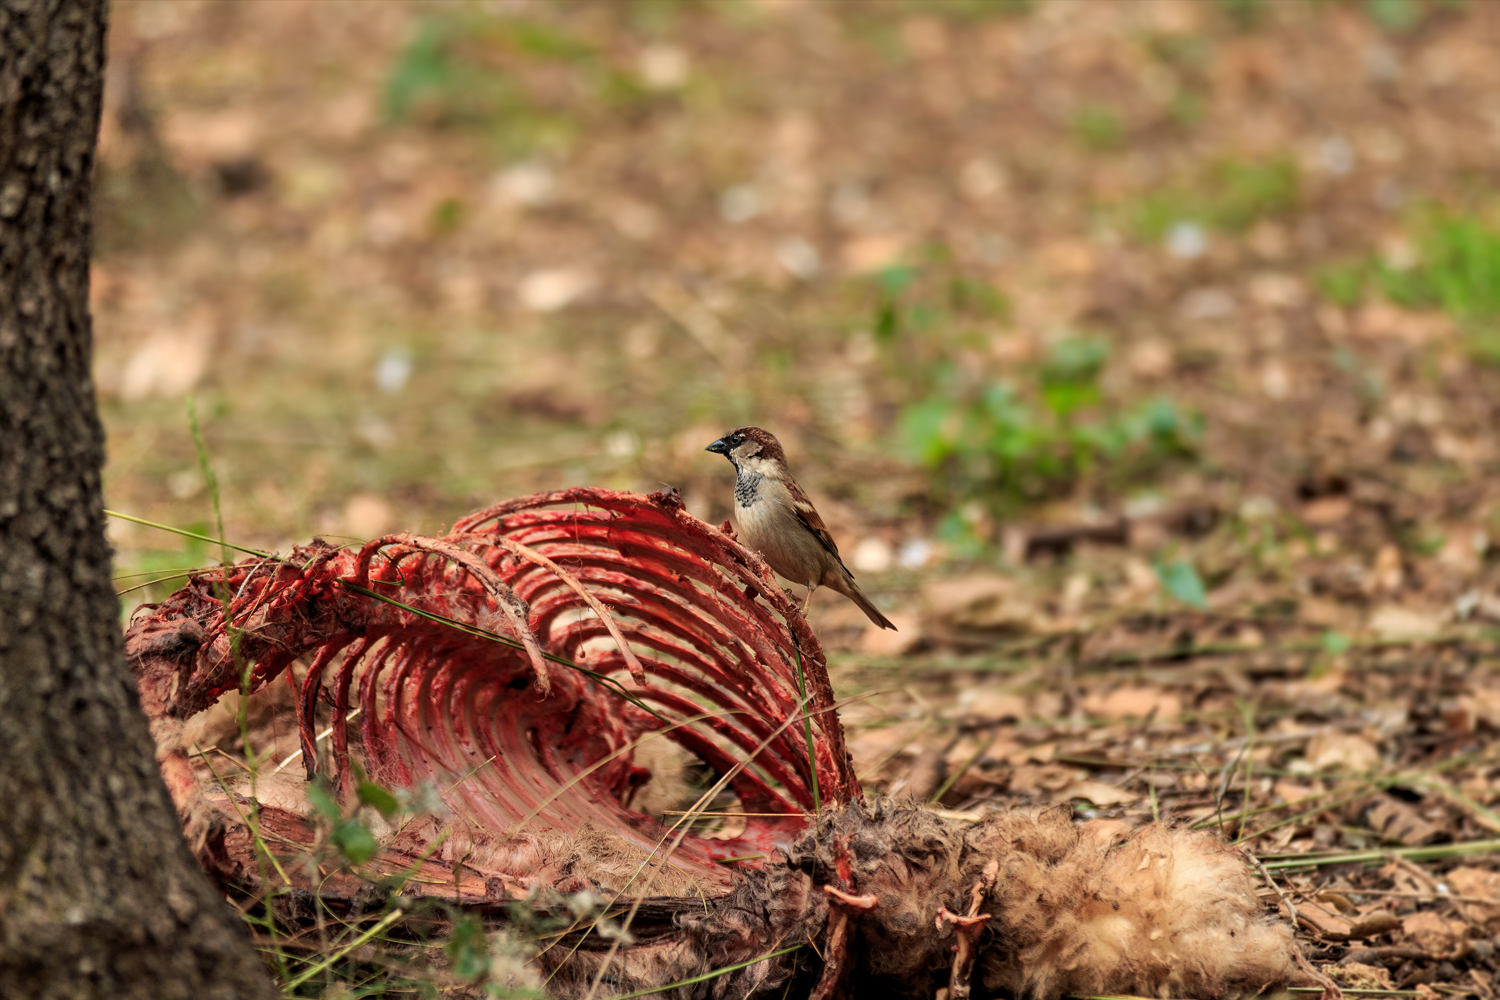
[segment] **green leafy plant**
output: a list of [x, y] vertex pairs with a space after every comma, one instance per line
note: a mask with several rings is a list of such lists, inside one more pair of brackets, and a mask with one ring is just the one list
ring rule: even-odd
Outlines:
[[1466, 0], [1360, 0], [1359, 4], [1369, 18], [1383, 30], [1394, 33], [1406, 32], [1416, 27], [1431, 14], [1443, 10], [1457, 10], [1466, 6]]
[[989, 381], [968, 392], [960, 389], [951, 371], [938, 391], [905, 407], [900, 416], [900, 430], [909, 455], [930, 471], [950, 502], [976, 498], [992, 506], [1017, 503], [1064, 493], [1095, 469], [1123, 480], [1137, 479], [1170, 459], [1191, 456], [1196, 448], [1198, 428], [1169, 398], [1154, 398], [1126, 407], [1107, 406], [1098, 383], [1108, 357], [1107, 343], [1085, 337], [1061, 340], [1034, 373], [1038, 399], [1032, 402], [1005, 381]]
[[1120, 146], [1124, 138], [1124, 127], [1119, 117], [1112, 109], [1099, 105], [1087, 105], [1078, 111], [1071, 121], [1071, 130], [1076, 140], [1087, 149], [1099, 152], [1110, 150]]
[[1409, 266], [1397, 267], [1372, 256], [1327, 267], [1318, 275], [1317, 286], [1324, 299], [1346, 308], [1359, 305], [1373, 290], [1392, 302], [1408, 308], [1437, 308], [1447, 313], [1464, 326], [1470, 352], [1480, 361], [1500, 365], [1500, 254], [1500, 229], [1490, 225], [1481, 217], [1441, 212], [1428, 215], [1418, 228], [1416, 260]]
[[1206, 589], [1203, 581], [1196, 569], [1190, 562], [1179, 560], [1168, 563], [1158, 564], [1154, 569], [1164, 589], [1172, 596], [1183, 603], [1200, 610], [1207, 609]]
[[1375, 275], [1384, 294], [1396, 303], [1412, 307], [1435, 306], [1460, 319], [1482, 320], [1500, 316], [1500, 232], [1474, 217], [1447, 215], [1432, 219], [1420, 240], [1416, 266], [1401, 270], [1383, 264], [1375, 269]]
[[308, 802], [312, 805], [327, 827], [327, 842], [335, 848], [347, 864], [357, 866], [370, 860], [378, 848], [370, 829], [358, 819], [356, 815], [345, 816], [326, 781], [320, 777], [307, 787]]
[[1167, 187], [1135, 204], [1128, 213], [1130, 226], [1141, 238], [1159, 241], [1175, 223], [1190, 219], [1210, 228], [1231, 232], [1242, 232], [1261, 219], [1289, 214], [1298, 206], [1300, 199], [1300, 176], [1295, 162], [1284, 156], [1261, 161], [1221, 160], [1197, 176]]
[[466, 8], [443, 8], [421, 19], [387, 76], [382, 100], [388, 122], [413, 122], [437, 128], [471, 128], [486, 132], [498, 142], [503, 155], [520, 155], [568, 141], [580, 126], [543, 78], [570, 73], [581, 86], [613, 104], [639, 97], [603, 59], [597, 49], [557, 25], [540, 18], [504, 17]]

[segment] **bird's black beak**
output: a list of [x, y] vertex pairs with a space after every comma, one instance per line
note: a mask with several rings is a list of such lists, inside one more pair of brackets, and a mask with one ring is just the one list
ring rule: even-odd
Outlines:
[[727, 456], [730, 451], [730, 447], [723, 438], [715, 441], [705, 448], [706, 451]]

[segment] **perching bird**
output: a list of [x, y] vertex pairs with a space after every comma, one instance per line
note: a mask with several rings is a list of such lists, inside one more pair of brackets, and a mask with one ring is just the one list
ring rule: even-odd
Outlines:
[[885, 617], [862, 592], [841, 560], [835, 543], [812, 503], [788, 471], [784, 451], [775, 437], [760, 427], [746, 426], [733, 429], [707, 447], [707, 451], [724, 455], [736, 468], [734, 518], [739, 536], [748, 546], [760, 552], [772, 569], [787, 579], [808, 586], [808, 602], [817, 586], [826, 586], [848, 597], [880, 628], [895, 630], [896, 626]]

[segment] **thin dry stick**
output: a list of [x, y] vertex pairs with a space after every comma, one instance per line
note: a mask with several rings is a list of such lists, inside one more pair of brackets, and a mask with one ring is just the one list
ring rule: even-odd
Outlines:
[[1298, 924], [1299, 915], [1295, 906], [1289, 897], [1285, 894], [1259, 859], [1246, 847], [1241, 847], [1241, 853], [1246, 859], [1261, 875], [1268, 885], [1276, 894], [1287, 910], [1294, 927]]
[[[1335, 788], [1317, 793], [1312, 793], [1299, 799], [1295, 799], [1258, 807], [1249, 810], [1232, 813], [1226, 818], [1243, 822], [1251, 817], [1282, 810], [1299, 804], [1326, 799], [1338, 794], [1341, 789]], [[1204, 828], [1213, 824], [1213, 819], [1203, 819], [1192, 824], [1189, 828], [1195, 830]]]
[[1375, 864], [1388, 862], [1391, 855], [1414, 861], [1427, 861], [1462, 856], [1500, 853], [1500, 839], [1423, 847], [1397, 848], [1388, 850], [1322, 854], [1267, 855], [1275, 860], [1262, 860], [1268, 869], [1277, 870], [1340, 864]]
[[1224, 829], [1224, 825], [1222, 810], [1223, 799], [1231, 783], [1233, 774], [1237, 769], [1245, 751], [1245, 745], [1241, 745], [1239, 752], [1231, 763], [1223, 768], [1221, 781], [1217, 790], [1214, 795], [1216, 820], [1219, 830], [1220, 837], [1227, 839]]
[[[274, 774], [279, 773], [288, 766], [303, 755], [303, 750], [299, 748], [291, 754], [274, 768], [270, 773]], [[316, 736], [315, 745], [329, 738], [333, 732], [335, 727], [331, 726]], [[344, 717], [346, 723], [356, 718], [361, 712], [363, 708], [355, 708]]]
[[387, 929], [406, 915], [399, 908], [392, 911], [348, 945], [321, 963], [305, 970], [286, 983], [284, 989], [292, 990], [314, 976], [330, 967], [349, 953]]
[[1248, 843], [1275, 830], [1302, 820], [1356, 801], [1370, 794], [1370, 786], [1375, 786], [1376, 782], [1368, 782], [1366, 786], [1345, 797], [1329, 801], [1320, 802], [1317, 806], [1281, 820], [1242, 838], [1242, 842]]
[[[1256, 732], [1253, 706], [1247, 703], [1243, 707], [1244, 722], [1246, 729], [1246, 741], [1244, 755], [1246, 770], [1242, 810], [1248, 814], [1251, 807], [1252, 786], [1254, 779], [1254, 748]], [[1243, 841], [1245, 832], [1242, 820], [1236, 841]]]

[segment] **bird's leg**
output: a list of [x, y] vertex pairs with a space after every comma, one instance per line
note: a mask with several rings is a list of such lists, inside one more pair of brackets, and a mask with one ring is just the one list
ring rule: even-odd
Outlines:
[[803, 617], [806, 618], [809, 609], [812, 596], [816, 589], [816, 585], [811, 585], [808, 589], [804, 604], [801, 612]]

